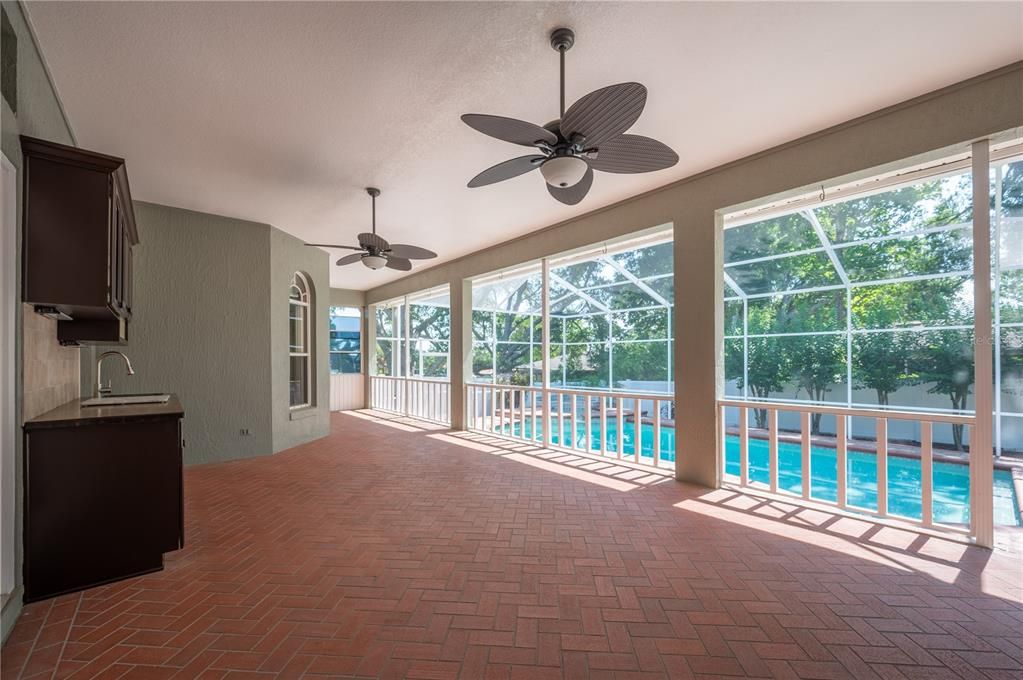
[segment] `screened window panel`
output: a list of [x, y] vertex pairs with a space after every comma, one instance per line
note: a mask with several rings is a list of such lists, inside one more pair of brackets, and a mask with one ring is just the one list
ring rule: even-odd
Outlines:
[[472, 377], [474, 382], [483, 382], [488, 383], [493, 382], [494, 375], [493, 366], [494, 356], [493, 347], [490, 343], [474, 342], [473, 345], [472, 368]]
[[636, 249], [613, 255], [609, 258], [634, 276], [641, 279], [654, 276], [673, 273], [673, 242], [667, 242], [660, 244]]
[[[556, 327], [560, 330], [563, 324], [565, 342], [575, 343], [580, 342], [606, 341], [608, 337], [608, 323], [606, 315], [575, 317], [556, 322], [552, 319], [552, 331]], [[556, 341], [561, 342], [560, 333]]]
[[[1000, 358], [1001, 380], [1000, 391], [1002, 412], [1023, 413], [1023, 327], [1003, 327], [1000, 336]], [[1017, 443], [1017, 448], [1023, 449], [1023, 438]], [[1019, 423], [1023, 427], [1023, 420]]]
[[394, 360], [394, 352], [396, 345], [396, 341], [384, 339], [377, 339], [376, 362], [376, 372], [378, 375], [391, 376], [395, 376], [396, 363]]
[[921, 383], [925, 385], [929, 394], [939, 395], [944, 403], [941, 407], [955, 410], [972, 409], [972, 395], [974, 379], [973, 348], [973, 330], [942, 330], [917, 333], [917, 349], [912, 359]]
[[565, 347], [561, 360], [557, 362], [557, 368], [552, 362], [552, 374], [558, 368], [563, 368], [566, 387], [580, 387], [606, 389], [609, 387], [609, 353], [606, 343], [595, 343], [586, 345], [570, 345]]
[[854, 402], [881, 405], [907, 407], [923, 407], [931, 400], [926, 395], [926, 391], [917, 387], [921, 384], [921, 367], [918, 356], [925, 341], [923, 334], [913, 331], [882, 333], [854, 334], [852, 340], [852, 372], [854, 389], [866, 392], [854, 395]]
[[968, 228], [853, 246], [837, 250], [837, 256], [852, 282], [865, 282], [921, 275], [926, 275], [970, 270], [972, 266], [972, 231]]
[[846, 340], [841, 336], [828, 335], [824, 336], [790, 336], [777, 338], [777, 346], [789, 370], [789, 385], [794, 398], [826, 402], [846, 402], [847, 396]]
[[726, 271], [744, 292], [749, 295], [789, 291], [841, 284], [841, 279], [825, 253], [811, 253], [747, 264], [728, 266]]
[[852, 290], [852, 328], [857, 329], [871, 329], [922, 326], [968, 325], [973, 323], [972, 279], [965, 277], [945, 277], [943, 278], [859, 287]]
[[729, 300], [724, 302], [724, 334], [727, 336], [742, 335], [743, 331], [743, 314], [744, 306], [742, 300]]
[[411, 303], [409, 313], [409, 334], [411, 338], [423, 338], [442, 339], [446, 340], [450, 338], [450, 311], [449, 307], [417, 304]]
[[999, 280], [999, 307], [1001, 323], [1023, 323], [1023, 268], [1006, 271], [1002, 271]]
[[533, 316], [526, 314], [496, 313], [495, 317], [496, 327], [496, 340], [501, 341], [530, 342], [530, 330], [533, 323]]
[[968, 172], [923, 182], [812, 209], [827, 236], [835, 244], [908, 232], [926, 228], [958, 224], [969, 225], [972, 219], [972, 174]]
[[672, 305], [674, 300], [674, 281], [673, 276], [665, 277], [646, 281], [647, 285]]
[[626, 309], [660, 307], [660, 303], [632, 282], [590, 290], [586, 293], [593, 299], [611, 309]]
[[391, 307], [378, 307], [376, 310], [376, 337], [396, 337], [395, 308]]
[[[770, 298], [757, 298], [748, 301], [747, 321], [748, 333], [753, 334], [844, 331], [846, 327], [846, 290], [835, 290], [774, 296]], [[739, 301], [738, 335], [742, 333], [741, 319], [742, 305]]]
[[727, 396], [742, 396], [743, 392], [743, 352], [744, 342], [740, 337], [735, 339], [725, 339], [724, 344], [724, 357], [725, 391]]
[[729, 263], [820, 247], [821, 243], [808, 220], [800, 214], [789, 214], [725, 230], [723, 239], [724, 253], [724, 263]]
[[552, 267], [551, 274], [561, 278], [571, 285], [579, 289], [625, 281], [625, 277], [613, 267], [601, 261], [586, 261], [560, 267]]
[[[671, 380], [668, 355], [669, 347], [668, 341], [651, 342], [613, 343], [612, 377], [614, 386], [645, 391], [668, 391], [664, 388]], [[627, 381], [653, 383], [646, 385], [622, 385]]]
[[492, 340], [494, 331], [493, 326], [493, 316], [492, 312], [474, 310], [472, 313], [472, 332], [474, 341]]
[[498, 384], [521, 385], [528, 385], [531, 366], [530, 344], [526, 343], [497, 343], [496, 348], [496, 355], [497, 371], [494, 379]]
[[668, 310], [662, 306], [657, 308], [615, 313], [611, 315], [613, 326], [613, 337], [615, 341], [624, 340], [659, 340], [668, 338]]

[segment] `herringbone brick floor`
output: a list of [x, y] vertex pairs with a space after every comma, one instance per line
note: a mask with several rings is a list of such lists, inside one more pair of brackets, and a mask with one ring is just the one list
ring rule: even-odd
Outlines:
[[206, 678], [295, 677], [521, 678], [771, 677], [784, 678], [1023, 678], [1023, 579], [1019, 554], [986, 551], [943, 540], [725, 491], [710, 492], [641, 471], [472, 435], [441, 432], [359, 414], [334, 414], [331, 437], [270, 457], [187, 469], [187, 548], [166, 557], [166, 571], [27, 606], [3, 650], [3, 678]]

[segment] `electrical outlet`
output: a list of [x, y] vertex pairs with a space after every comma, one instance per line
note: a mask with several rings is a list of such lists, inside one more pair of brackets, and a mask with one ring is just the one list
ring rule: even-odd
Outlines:
[[251, 431], [247, 428], [241, 428], [240, 431], [240, 435], [243, 436], [249, 436]]

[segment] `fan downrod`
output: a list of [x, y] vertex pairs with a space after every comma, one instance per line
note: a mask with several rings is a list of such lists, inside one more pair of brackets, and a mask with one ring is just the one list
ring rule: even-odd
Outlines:
[[572, 29], [562, 27], [554, 30], [550, 36], [550, 43], [553, 49], [560, 52], [568, 51], [574, 45], [575, 35]]

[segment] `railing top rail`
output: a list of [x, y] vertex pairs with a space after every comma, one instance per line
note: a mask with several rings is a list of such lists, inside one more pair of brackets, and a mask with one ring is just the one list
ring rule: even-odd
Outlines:
[[774, 410], [792, 412], [806, 412], [842, 416], [881, 418], [915, 421], [924, 421], [953, 424], [975, 425], [976, 416], [950, 414], [920, 411], [907, 411], [876, 409], [869, 409], [827, 406], [812, 404], [795, 404], [761, 401], [756, 401], [733, 399], [718, 399], [719, 406]]
[[[633, 392], [590, 390], [555, 387], [550, 387], [547, 392], [563, 394], [573, 394], [581, 396], [606, 397], [618, 397], [641, 400], [663, 400], [674, 401], [674, 395], [669, 393], [641, 392]], [[523, 390], [540, 391], [544, 388], [540, 386], [513, 385], [492, 383], [484, 383], [470, 382], [465, 384], [466, 387]]]
[[378, 375], [371, 375], [370, 378], [374, 379], [396, 381], [421, 382], [435, 384], [450, 384], [450, 380], [443, 378], [415, 377], [394, 376]]

